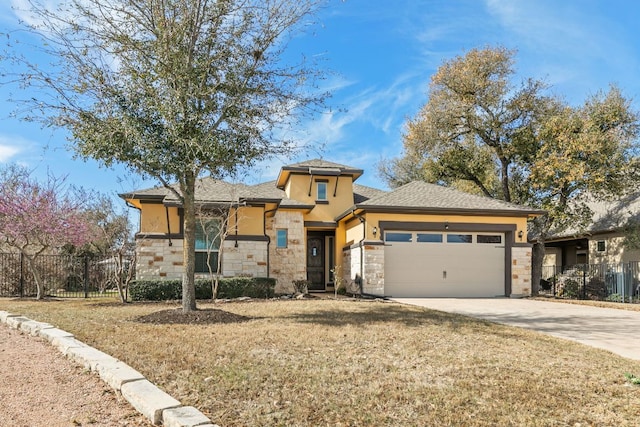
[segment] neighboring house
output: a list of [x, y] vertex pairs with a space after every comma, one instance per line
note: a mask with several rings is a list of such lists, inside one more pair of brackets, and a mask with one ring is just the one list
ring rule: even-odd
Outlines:
[[[255, 185], [231, 184], [207, 178], [199, 180], [196, 191], [197, 204], [201, 210], [227, 211], [229, 220], [226, 236], [221, 242], [214, 235], [222, 220], [199, 222], [196, 247], [196, 272], [207, 273], [207, 245], [213, 249], [215, 262], [219, 251], [223, 276], [267, 276], [277, 278], [276, 293], [292, 292], [294, 280], [308, 280], [311, 291], [326, 291], [335, 284], [332, 270], [339, 271], [347, 284], [368, 295], [404, 297], [484, 297], [529, 295], [531, 286], [531, 246], [526, 240], [528, 219], [542, 213], [541, 211], [422, 182], [413, 182], [388, 192], [355, 184], [364, 170], [316, 159], [282, 167], [276, 181]], [[138, 279], [182, 277], [182, 210], [179, 202], [167, 188], [152, 188], [120, 195], [131, 205], [140, 210], [140, 232], [136, 235]]]
[[623, 243], [625, 239], [624, 228], [628, 220], [640, 220], [640, 193], [635, 193], [612, 202], [589, 202], [588, 207], [593, 211], [593, 218], [586, 230], [569, 229], [548, 238], [545, 243], [545, 256], [543, 265], [565, 268], [580, 264], [617, 264], [635, 261], [640, 261], [640, 250], [625, 248]]

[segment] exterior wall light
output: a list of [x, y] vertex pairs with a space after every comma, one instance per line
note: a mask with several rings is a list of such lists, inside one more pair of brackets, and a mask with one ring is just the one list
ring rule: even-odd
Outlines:
[[374, 226], [372, 232], [374, 237], [376, 237], [378, 230], [376, 226]]
[[518, 232], [518, 237], [522, 242], [523, 235], [523, 231], [521, 230], [519, 231]]

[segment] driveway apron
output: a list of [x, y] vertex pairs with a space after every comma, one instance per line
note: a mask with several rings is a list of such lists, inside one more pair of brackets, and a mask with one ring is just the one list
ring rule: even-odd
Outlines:
[[413, 305], [446, 312], [455, 313], [502, 324], [530, 329], [557, 337], [576, 341], [590, 346], [607, 350], [629, 359], [640, 360], [640, 312], [563, 303], [523, 299], [495, 298], [479, 299], [424, 298], [393, 298], [396, 302]]

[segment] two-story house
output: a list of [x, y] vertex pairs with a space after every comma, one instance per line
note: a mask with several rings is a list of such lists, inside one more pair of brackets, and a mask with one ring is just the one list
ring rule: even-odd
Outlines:
[[[531, 247], [526, 240], [528, 218], [539, 215], [541, 211], [422, 182], [413, 182], [388, 192], [356, 184], [364, 170], [316, 159], [282, 167], [276, 180], [256, 185], [232, 184], [207, 178], [198, 181], [195, 197], [202, 216], [197, 228], [196, 272], [204, 275], [220, 261], [222, 276], [273, 277], [277, 279], [276, 293], [292, 292], [294, 280], [309, 280], [311, 291], [324, 291], [333, 288], [335, 270], [352, 289], [371, 295], [405, 297], [481, 297], [530, 295], [531, 285]], [[136, 234], [137, 278], [180, 278], [182, 274], [182, 210], [179, 200], [167, 188], [159, 187], [122, 194], [122, 198], [140, 211], [140, 231]]]

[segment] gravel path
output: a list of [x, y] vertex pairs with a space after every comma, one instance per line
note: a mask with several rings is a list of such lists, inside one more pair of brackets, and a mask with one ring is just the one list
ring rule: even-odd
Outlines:
[[0, 323], [0, 426], [22, 427], [117, 426], [151, 426], [145, 417], [138, 413], [120, 396], [94, 374], [87, 371], [66, 358], [42, 339], [23, 334]]

